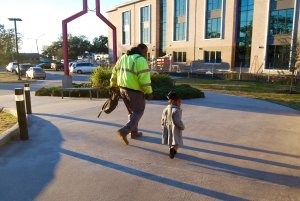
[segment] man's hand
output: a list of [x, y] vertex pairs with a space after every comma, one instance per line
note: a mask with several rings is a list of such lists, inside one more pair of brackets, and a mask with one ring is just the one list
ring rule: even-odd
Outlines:
[[152, 93], [148, 94], [145, 94], [145, 99], [148, 100], [152, 100], [154, 97]]

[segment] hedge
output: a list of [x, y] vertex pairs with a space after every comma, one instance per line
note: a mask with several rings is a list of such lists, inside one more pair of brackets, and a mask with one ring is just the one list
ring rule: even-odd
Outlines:
[[[187, 84], [181, 85], [175, 85], [174, 79], [173, 81], [170, 76], [166, 74], [155, 74], [151, 76], [151, 82], [153, 90], [154, 100], [162, 100], [166, 99], [166, 95], [171, 91], [175, 92], [183, 99], [200, 98], [204, 98], [204, 94], [201, 90], [194, 88]], [[109, 85], [111, 74], [111, 69], [106, 69], [100, 68], [93, 72], [90, 79], [91, 83], [85, 83], [77, 84], [73, 83], [73, 88], [81, 88], [81, 87], [85, 88], [94, 87], [99, 89], [99, 94], [100, 98], [105, 98], [109, 97]], [[53, 87], [51, 88], [42, 88], [36, 91], [35, 96], [61, 96], [61, 87]], [[72, 97], [89, 97], [89, 91], [71, 90], [70, 95]], [[69, 93], [70, 92], [65, 91], [63, 96], [69, 96]], [[98, 95], [93, 90], [92, 96], [95, 97]]]

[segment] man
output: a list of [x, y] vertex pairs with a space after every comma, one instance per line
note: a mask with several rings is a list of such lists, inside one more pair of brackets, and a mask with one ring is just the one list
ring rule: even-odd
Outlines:
[[148, 50], [147, 46], [144, 44], [139, 44], [138, 46], [133, 48], [124, 55], [120, 57], [112, 71], [112, 75], [110, 81], [110, 87], [120, 87], [120, 94], [127, 108], [128, 112], [128, 117], [129, 119], [126, 125], [117, 131], [118, 134], [122, 142], [126, 145], [129, 144], [127, 136], [130, 132], [132, 140], [142, 135], [142, 132], [138, 132], [138, 124], [144, 112], [145, 106], [145, 98], [149, 100], [153, 99], [152, 91], [150, 74], [150, 70], [148, 66], [146, 58]]

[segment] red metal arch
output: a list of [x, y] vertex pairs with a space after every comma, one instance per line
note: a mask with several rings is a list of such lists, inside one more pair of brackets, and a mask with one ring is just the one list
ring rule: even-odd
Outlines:
[[[87, 13], [87, 0], [83, 0], [83, 10], [67, 18], [62, 21], [63, 39], [64, 67], [64, 75], [69, 75], [69, 71], [68, 52], [68, 37], [67, 24], [72, 21]], [[116, 27], [101, 14], [100, 9], [100, 0], [95, 0], [96, 8], [96, 15], [105, 23], [112, 29], [113, 33], [113, 63], [115, 63], [117, 59], [117, 44], [116, 31]]]

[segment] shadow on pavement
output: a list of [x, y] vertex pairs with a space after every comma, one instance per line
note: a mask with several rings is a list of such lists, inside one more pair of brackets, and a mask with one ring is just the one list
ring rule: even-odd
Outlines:
[[[273, 173], [241, 167], [237, 166], [214, 161], [200, 158], [184, 154], [179, 154], [177, 158], [194, 162], [204, 165], [212, 166], [214, 168], [222, 169], [225, 171], [235, 172], [235, 174], [241, 176], [250, 178], [288, 186], [293, 186], [300, 187], [300, 177]], [[215, 151], [198, 148], [186, 146], [181, 147], [184, 149], [206, 153], [213, 154], [221, 156], [250, 161], [271, 165], [281, 167], [299, 170], [300, 168], [299, 166], [282, 163], [268, 160], [255, 158], [246, 156], [242, 156], [234, 154], [231, 154]], [[77, 121], [87, 122], [109, 126], [117, 127], [121, 127], [123, 125], [114, 123], [79, 118], [62, 115], [46, 114], [37, 114], [41, 115], [69, 119]], [[148, 136], [143, 136], [138, 140], [157, 144], [161, 144], [161, 139], [159, 138]], [[257, 151], [290, 156], [287, 154], [267, 151], [265, 150], [255, 149], [252, 151]], [[141, 131], [155, 134], [160, 136], [160, 132], [153, 131], [142, 129], [140, 129]], [[197, 141], [209, 143], [214, 143], [214, 142], [191, 138], [186, 139]], [[233, 148], [240, 148], [248, 150], [253, 148], [249, 147], [244, 147], [240, 146], [232, 145]], [[164, 153], [145, 148], [140, 148], [157, 153], [164, 154]], [[223, 143], [217, 144], [222, 145], [231, 146], [231, 145]]]
[[171, 186], [199, 194], [208, 196], [213, 198], [223, 200], [240, 201], [247, 200], [242, 198], [241, 198], [223, 193], [218, 192], [208, 189], [178, 181], [164, 177], [156, 175], [139, 170], [118, 164], [107, 161], [97, 158], [93, 157], [83, 154], [72, 151], [71, 150], [61, 149], [61, 153], [80, 159], [84, 160], [109, 168], [126, 173], [131, 175], [136, 176], [156, 182]]
[[60, 147], [63, 141], [61, 134], [58, 128], [49, 121], [34, 115], [30, 115], [29, 118], [31, 123], [29, 127], [29, 141], [12, 141], [0, 150], [0, 201], [13, 201], [35, 200], [44, 189], [55, 177], [55, 169], [60, 160]]
[[[294, 187], [300, 187], [300, 177], [280, 174], [274, 173], [242, 167], [237, 166], [211, 160], [201, 158], [194, 156], [188, 155], [183, 153], [179, 153], [176, 157], [180, 159], [200, 164], [200, 165], [211, 166], [211, 168], [215, 168], [219, 171], [232, 173], [240, 176], [259, 180], [281, 185], [289, 186]], [[252, 159], [250, 161], [260, 162], [276, 166], [283, 167], [287, 167], [295, 169], [299, 169], [300, 167], [287, 164], [279, 163], [271, 161], [260, 159], [235, 155], [230, 154], [230, 157], [246, 160]], [[193, 147], [183, 146], [182, 149], [197, 150], [205, 153], [209, 153], [214, 152], [213, 154], [215, 154], [229, 157], [227, 153], [218, 152], [202, 149], [195, 148]], [[144, 141], [157, 144], [161, 143], [161, 140], [157, 138], [146, 136], [139, 138], [140, 141]], [[135, 146], [131, 145], [132, 146], [144, 150], [163, 155], [165, 155], [165, 153], [155, 150], [144, 147]]]

